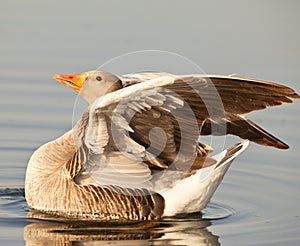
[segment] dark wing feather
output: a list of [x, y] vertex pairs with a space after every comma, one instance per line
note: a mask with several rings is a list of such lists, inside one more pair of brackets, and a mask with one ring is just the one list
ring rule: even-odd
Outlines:
[[213, 124], [208, 118], [205, 122], [201, 130], [201, 135], [223, 135], [225, 131], [227, 135], [230, 134], [238, 136], [244, 139], [247, 139], [256, 143], [267, 146], [272, 146], [281, 149], [288, 149], [289, 146], [263, 129], [250, 120], [245, 117], [238, 115], [230, 114], [226, 114], [226, 122], [227, 123], [220, 125], [227, 128], [220, 129], [219, 133], [217, 130], [220, 126], [219, 127], [215, 127], [213, 132], [212, 127]]
[[[224, 109], [226, 113], [239, 114], [245, 114], [255, 110], [263, 109], [269, 106], [275, 106], [280, 105], [283, 103], [291, 103], [293, 98], [295, 99], [300, 97], [294, 90], [288, 87], [271, 82], [259, 80], [254, 80], [246, 78], [227, 76], [212, 76], [208, 75], [206, 76], [184, 76], [177, 79], [174, 84], [166, 86], [169, 88], [177, 92], [177, 91], [191, 102], [191, 106], [196, 109], [200, 107], [200, 109], [205, 116], [206, 112], [201, 109], [208, 105], [203, 105], [204, 101], [206, 104], [215, 100], [218, 96], [221, 98]], [[199, 100], [194, 94], [190, 94], [192, 88], [199, 91], [195, 93], [203, 100]]]
[[[251, 121], [241, 115], [256, 110], [264, 109], [269, 106], [276, 106], [285, 103], [291, 103], [293, 99], [299, 99], [300, 97], [294, 90], [286, 86], [277, 84], [276, 83], [233, 76], [195, 75], [178, 77], [173, 84], [163, 86], [174, 92], [183, 98], [186, 103], [190, 106], [196, 116], [201, 134], [205, 135], [212, 134], [216, 135], [233, 134], [245, 139], [248, 139], [262, 145], [272, 146], [278, 148], [285, 149], [289, 147], [280, 140], [273, 136]], [[152, 78], [156, 78], [166, 74], [154, 73], [142, 73], [128, 75], [121, 78], [125, 87], [127, 86], [145, 81]], [[177, 149], [181, 142], [181, 133], [179, 127], [174, 124], [174, 139]], [[187, 121], [190, 119], [183, 119]]]
[[292, 89], [283, 85], [278, 84], [261, 80], [255, 80], [246, 78], [226, 76], [210, 76], [209, 78], [218, 91], [222, 99], [224, 106], [225, 111], [236, 114], [243, 114], [248, 113], [254, 110], [258, 110], [263, 109], [269, 106], [275, 106], [280, 105], [283, 103], [290, 103], [292, 102], [291, 98], [300, 98], [300, 96]]

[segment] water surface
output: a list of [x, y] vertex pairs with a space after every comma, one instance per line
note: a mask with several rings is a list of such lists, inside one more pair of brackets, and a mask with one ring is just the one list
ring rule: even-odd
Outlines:
[[[42, 144], [60, 136], [72, 126], [72, 112], [76, 94], [51, 79], [54, 73], [75, 73], [94, 69], [113, 57], [127, 52], [144, 49], [158, 49], [176, 52], [196, 62], [206, 73], [227, 74], [235, 73], [245, 76], [281, 82], [300, 91], [299, 77], [300, 37], [298, 25], [300, 21], [298, 2], [227, 1], [223, 3], [193, 1], [189, 3], [173, 1], [155, 2], [148, 5], [139, 1], [114, 2], [94, 1], [75, 3], [71, 1], [55, 1], [47, 2], [29, 1], [23, 2], [5, 1], [1, 4], [0, 27], [1, 32], [0, 59], [0, 239], [1, 244], [17, 245], [55, 242], [92, 244], [98, 241], [123, 245], [300, 245], [300, 202], [299, 191], [300, 183], [299, 152], [300, 102], [249, 114], [250, 118], [291, 145], [289, 150], [283, 151], [252, 144], [233, 164], [209, 205], [203, 212], [163, 220], [155, 224], [144, 223], [131, 225], [84, 224], [47, 218], [41, 219], [32, 219], [24, 197], [24, 178], [27, 162], [34, 150]], [[227, 145], [239, 140], [235, 138], [227, 141]], [[124, 72], [135, 72], [127, 70], [128, 66], [124, 63]], [[169, 67], [165, 64], [161, 64], [161, 71]], [[185, 72], [178, 66], [178, 74]]]

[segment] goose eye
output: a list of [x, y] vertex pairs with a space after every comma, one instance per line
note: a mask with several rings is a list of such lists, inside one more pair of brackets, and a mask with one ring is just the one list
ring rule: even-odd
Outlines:
[[102, 79], [102, 77], [101, 76], [97, 76], [96, 79], [97, 81], [101, 81]]

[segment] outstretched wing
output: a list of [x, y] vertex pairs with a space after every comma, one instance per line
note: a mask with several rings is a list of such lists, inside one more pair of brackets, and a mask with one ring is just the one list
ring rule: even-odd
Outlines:
[[[82, 154], [86, 169], [92, 174], [91, 178], [98, 184], [103, 180], [109, 184], [120, 184], [116, 178], [120, 173], [126, 175], [124, 185], [133, 186], [138, 183], [143, 184], [148, 188], [151, 173], [148, 169], [164, 169], [175, 163], [175, 169], [186, 169], [196, 157], [205, 159], [208, 151], [204, 150], [201, 145], [197, 146], [197, 141], [200, 134], [204, 135], [211, 134], [218, 135], [233, 134], [260, 144], [282, 148], [288, 148], [287, 145], [246, 118], [242, 114], [272, 106], [293, 102], [291, 98], [299, 98], [298, 94], [288, 87], [269, 82], [229, 76], [177, 76], [155, 73], [145, 73], [136, 75], [127, 75], [126, 79], [125, 88], [108, 94], [96, 100], [89, 110], [87, 119], [81, 133], [79, 153], [89, 153], [87, 159], [87, 154]], [[123, 163], [128, 163], [125, 169]]]
[[[293, 99], [300, 98], [300, 96], [292, 89], [286, 86], [271, 82], [235, 76], [202, 75], [201, 75], [190, 75], [186, 76], [176, 76], [175, 82], [168, 86], [166, 86], [177, 92], [185, 93], [189, 93], [192, 88], [197, 90], [202, 99], [210, 98], [215, 99], [215, 92], [217, 92], [222, 100], [223, 105], [226, 112], [236, 114], [245, 114], [255, 110], [259, 110], [264, 109], [269, 106], [275, 106], [280, 105], [283, 103], [291, 103]], [[172, 76], [171, 74], [163, 73], [149, 73], [144, 73], [130, 74], [120, 77], [124, 87], [126, 87], [138, 83], [144, 82], [150, 79], [158, 78], [162, 76]]]
[[[248, 139], [257, 143], [278, 148], [285, 149], [289, 146], [270, 134], [242, 115], [255, 110], [260, 110], [270, 106], [280, 105], [283, 103], [291, 103], [293, 99], [299, 99], [300, 97], [295, 91], [288, 87], [271, 82], [233, 76], [199, 75], [192, 75], [177, 77], [174, 83], [165, 87], [179, 94], [190, 106], [194, 112], [199, 122], [198, 123], [201, 128], [201, 135], [206, 135], [211, 134], [216, 135], [233, 134], [245, 139]], [[124, 86], [127, 86], [142, 82], [150, 78], [156, 78], [160, 76], [160, 73], [139, 73], [126, 75], [121, 77]], [[174, 135], [178, 135], [176, 131]]]

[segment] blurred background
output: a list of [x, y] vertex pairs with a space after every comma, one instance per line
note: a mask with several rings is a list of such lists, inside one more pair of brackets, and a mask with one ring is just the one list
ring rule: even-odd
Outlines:
[[[290, 86], [300, 93], [300, 33], [299, 29], [300, 17], [299, 12], [300, 2], [296, 0], [282, 1], [174, 1], [98, 1], [10, 1], [1, 1], [0, 16], [0, 159], [0, 187], [23, 187], [26, 167], [29, 158], [33, 151], [43, 143], [56, 138], [72, 127], [73, 106], [77, 96], [75, 92], [53, 80], [52, 76], [57, 73], [77, 73], [95, 69], [114, 57], [130, 52], [141, 50], [160, 50], [177, 53], [193, 61], [209, 74], [232, 74], [278, 82]], [[286, 152], [253, 144], [232, 166], [214, 197], [208, 212], [211, 216], [211, 222], [206, 229], [217, 237], [216, 241], [223, 245], [257, 245], [262, 244], [283, 245], [298, 245], [300, 240], [299, 197], [300, 179], [299, 157], [300, 119], [300, 102], [249, 114], [250, 118], [289, 144], [291, 148]], [[0, 239], [22, 244], [24, 222], [14, 221], [9, 224], [5, 218], [24, 218], [25, 199], [11, 204], [5, 199], [1, 201]], [[183, 244], [190, 244], [189, 238], [198, 236], [200, 231], [195, 230], [191, 236], [184, 231], [187, 227], [183, 226], [175, 236], [164, 232], [171, 241], [176, 238]], [[214, 219], [220, 213], [229, 206], [230, 216], [219, 220]], [[179, 66], [178, 73], [182, 72]]]

